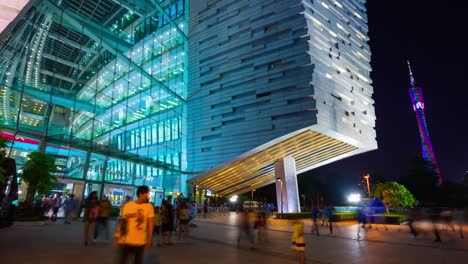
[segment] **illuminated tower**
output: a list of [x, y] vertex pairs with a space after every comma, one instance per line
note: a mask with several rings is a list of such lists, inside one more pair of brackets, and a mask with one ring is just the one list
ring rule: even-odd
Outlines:
[[413, 108], [416, 114], [416, 117], [418, 124], [421, 141], [422, 153], [423, 158], [431, 162], [435, 165], [436, 171], [439, 177], [439, 183], [442, 183], [442, 179], [440, 175], [440, 170], [432, 147], [428, 130], [424, 111], [425, 107], [424, 101], [423, 99], [422, 88], [416, 86], [415, 82], [409, 61], [408, 62], [408, 66], [410, 75], [411, 87], [409, 90], [409, 92], [412, 102]]

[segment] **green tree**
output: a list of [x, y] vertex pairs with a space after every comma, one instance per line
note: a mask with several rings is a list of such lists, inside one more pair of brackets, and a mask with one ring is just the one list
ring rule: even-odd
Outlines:
[[373, 197], [381, 199], [385, 203], [386, 208], [388, 214], [388, 208], [391, 207], [401, 208], [406, 207], [413, 207], [417, 204], [416, 200], [409, 190], [403, 185], [393, 181], [386, 181], [388, 182], [379, 183], [374, 185], [373, 192]]
[[[6, 152], [5, 150], [7, 146], [8, 140], [2, 137], [0, 137], [0, 166], [1, 164], [2, 165], [6, 156]], [[6, 170], [1, 166], [0, 167], [0, 184], [2, 184], [6, 183], [6, 174], [5, 176]]]
[[22, 178], [28, 185], [26, 198], [25, 201], [30, 204], [32, 203], [36, 191], [40, 194], [48, 194], [57, 184], [57, 178], [52, 174], [56, 171], [55, 166], [55, 159], [48, 155], [44, 153], [38, 152], [32, 152], [28, 156], [27, 155], [28, 159], [23, 167]]

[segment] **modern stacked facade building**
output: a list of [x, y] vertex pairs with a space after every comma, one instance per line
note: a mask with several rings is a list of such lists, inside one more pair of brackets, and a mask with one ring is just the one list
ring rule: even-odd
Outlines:
[[247, 192], [273, 182], [277, 183], [278, 199], [287, 211], [298, 211], [296, 174], [347, 157], [377, 148], [374, 129], [375, 119], [372, 95], [365, 1], [361, 0], [275, 0], [254, 1], [240, 0], [168, 0], [164, 1], [110, 0], [39, 0], [30, 2], [18, 16], [0, 35], [0, 93], [2, 136], [12, 140], [7, 154], [16, 159], [19, 170], [24, 163], [27, 154], [33, 151], [42, 151], [55, 156], [60, 190], [82, 197], [94, 190], [109, 197], [117, 207], [125, 195], [134, 196], [134, 187], [142, 184], [151, 185], [155, 203], [165, 196], [181, 193], [202, 202], [209, 192], [225, 196]]

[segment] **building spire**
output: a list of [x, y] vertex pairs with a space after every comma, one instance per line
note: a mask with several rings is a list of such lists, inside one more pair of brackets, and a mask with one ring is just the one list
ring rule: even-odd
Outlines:
[[409, 60], [407, 60], [408, 67], [410, 75], [410, 80], [412, 88], [416, 88], [415, 82], [411, 68], [411, 66]]

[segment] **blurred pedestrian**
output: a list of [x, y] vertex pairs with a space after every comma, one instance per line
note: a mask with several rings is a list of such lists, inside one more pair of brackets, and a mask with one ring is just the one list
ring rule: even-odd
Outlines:
[[312, 230], [311, 232], [316, 234], [317, 236], [321, 235], [319, 233], [319, 229], [317, 221], [318, 221], [319, 215], [319, 209], [317, 207], [313, 207], [312, 212], [312, 222], [313, 220]]
[[256, 220], [253, 228], [257, 230], [257, 240], [260, 241], [265, 241], [266, 239], [265, 231], [266, 221], [266, 213], [264, 212], [258, 212], [257, 215]]
[[245, 235], [247, 239], [250, 243], [251, 245], [250, 249], [255, 249], [255, 246], [254, 235], [252, 231], [252, 224], [249, 215], [249, 214], [244, 208], [244, 211], [240, 213], [239, 228], [239, 232], [237, 242], [237, 246], [240, 247], [240, 242], [243, 235]]
[[172, 202], [174, 213], [173, 212], [174, 217], [173, 230], [175, 232], [177, 232], [179, 225], [179, 209], [180, 204], [181, 196], [177, 196], [177, 197], [173, 199], [173, 204]]
[[126, 203], [122, 210], [121, 218], [126, 224], [125, 238], [121, 240], [122, 242], [119, 246], [119, 264], [125, 264], [132, 254], [134, 259], [133, 263], [138, 264], [142, 264], [143, 262], [144, 248], [152, 245], [153, 224], [154, 212], [152, 204], [148, 203], [149, 197], [149, 186], [140, 186], [137, 190], [137, 200]]
[[334, 207], [331, 205], [330, 205], [325, 208], [325, 209], [327, 216], [327, 220], [329, 228], [330, 235], [333, 235], [333, 224], [335, 221], [333, 213], [334, 213]]
[[160, 206], [154, 206], [154, 212], [153, 225], [154, 225], [153, 232], [153, 237], [156, 237], [157, 246], [159, 247], [162, 245], [161, 228], [161, 213]]
[[[89, 231], [91, 227], [91, 229], [93, 236], [96, 234], [96, 223], [98, 219], [99, 215], [99, 203], [98, 198], [97, 191], [92, 191], [89, 195], [85, 200], [84, 209], [84, 215], [83, 219], [84, 225], [84, 245], [87, 246], [88, 244]], [[93, 244], [96, 242], [94, 238], [93, 243]]]
[[75, 195], [74, 194], [70, 194], [69, 198], [64, 202], [64, 213], [65, 211], [64, 219], [64, 223], [66, 224], [70, 224], [71, 222], [73, 210], [75, 210], [76, 206], [76, 200], [74, 199]]
[[203, 207], [203, 212], [204, 212], [203, 216], [205, 219], [208, 215], [208, 207], [207, 200], [205, 200]]
[[198, 212], [197, 205], [193, 200], [191, 203], [188, 203], [189, 215], [189, 225], [195, 226], [195, 224], [193, 222], [197, 215], [197, 210]]
[[366, 222], [367, 224], [367, 217], [362, 208], [359, 208], [357, 212], [357, 219], [358, 223], [357, 228], [357, 238], [358, 242], [361, 238], [360, 233], [361, 228], [365, 228], [363, 229], [366, 230], [365, 227]]
[[408, 211], [408, 216], [407, 214], [408, 221], [408, 225], [410, 229], [410, 231], [416, 239], [418, 233], [415, 227], [415, 223], [420, 217], [420, 212], [419, 208], [410, 208]]
[[295, 220], [292, 227], [293, 231], [292, 236], [292, 247], [294, 251], [298, 252], [299, 258], [299, 262], [300, 264], [304, 264], [305, 262], [305, 248], [304, 229], [304, 225], [302, 221], [296, 220]]
[[437, 207], [431, 208], [430, 217], [434, 234], [435, 237], [434, 242], [442, 242], [438, 228], [438, 222], [440, 218], [441, 209]]
[[172, 245], [173, 244], [172, 239], [173, 226], [174, 218], [172, 204], [172, 196], [168, 196], [168, 197], [167, 201], [163, 199], [163, 202], [161, 206], [161, 210], [162, 232], [163, 236], [164, 244], [168, 245]]
[[453, 223], [453, 218], [454, 210], [452, 209], [447, 208], [447, 209], [441, 211], [440, 216], [441, 219], [445, 225], [443, 230], [448, 230], [446, 229], [451, 228], [454, 233], [456, 231], [454, 226]]
[[189, 211], [187, 203], [185, 199], [183, 199], [179, 201], [179, 208], [178, 213], [179, 217], [178, 218], [179, 222], [178, 239], [179, 240], [183, 239], [182, 238], [182, 231], [183, 233], [186, 238], [189, 234]]
[[109, 240], [109, 233], [108, 220], [111, 214], [112, 206], [110, 202], [106, 196], [105, 195], [101, 201], [99, 201], [99, 215], [98, 220], [96, 224], [95, 239], [97, 238], [101, 227], [103, 228], [105, 232], [105, 236], [106, 240]]
[[54, 196], [52, 203], [53, 207], [53, 211], [50, 220], [55, 222], [57, 219], [58, 212], [61, 206], [62, 206], [62, 202], [61, 193], [56, 193]]
[[464, 238], [463, 228], [464, 224], [468, 222], [468, 207], [464, 208], [462, 208], [458, 210], [457, 211], [457, 218], [459, 230], [459, 234], [460, 238]]
[[322, 226], [327, 226], [328, 223], [327, 218], [326, 208], [321, 208], [323, 209], [319, 209], [319, 216], [322, 221]]

